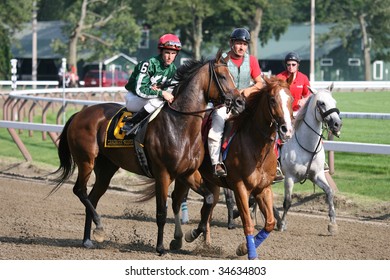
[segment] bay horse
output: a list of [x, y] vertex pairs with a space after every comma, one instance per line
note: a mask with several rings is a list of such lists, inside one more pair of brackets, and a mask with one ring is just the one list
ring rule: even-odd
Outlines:
[[291, 197], [293, 190], [294, 184], [298, 182], [302, 183], [308, 179], [321, 188], [326, 193], [326, 200], [329, 207], [328, 213], [330, 220], [328, 227], [329, 234], [336, 234], [338, 229], [337, 225], [333, 199], [334, 193], [327, 180], [324, 171], [325, 157], [325, 153], [322, 141], [323, 126], [331, 131], [332, 134], [339, 138], [341, 130], [342, 122], [339, 116], [340, 112], [336, 105], [336, 100], [332, 97], [333, 83], [326, 89], [318, 89], [309, 88], [312, 94], [304, 105], [299, 111], [296, 117], [294, 127], [294, 136], [282, 146], [280, 159], [281, 161], [281, 168], [285, 176], [284, 183], [284, 192], [283, 215], [281, 219], [279, 213], [275, 206], [274, 212], [277, 222], [277, 229], [284, 232], [287, 228], [286, 220], [288, 211], [291, 206]]
[[[275, 224], [273, 209], [273, 194], [271, 185], [276, 175], [277, 158], [274, 149], [277, 132], [280, 138], [285, 141], [292, 136], [292, 97], [287, 83], [274, 77], [269, 79], [264, 77], [265, 85], [260, 91], [252, 93], [247, 99], [244, 112], [228, 121], [236, 130], [230, 141], [224, 162], [227, 169], [227, 178], [217, 178], [213, 176], [210, 159], [206, 157], [199, 169], [196, 178], [199, 189], [209, 189], [211, 193], [208, 197], [204, 197], [203, 205], [201, 211], [201, 220], [197, 228], [186, 233], [185, 240], [190, 243], [203, 233], [206, 244], [210, 244], [210, 225], [213, 209], [217, 203], [221, 187], [233, 190], [243, 226], [246, 242], [239, 245], [236, 252], [239, 256], [248, 254], [248, 259], [254, 259], [258, 257], [256, 249], [267, 237], [274, 228]], [[255, 237], [254, 233], [254, 226], [250, 215], [249, 204], [250, 194], [254, 196], [259, 207], [265, 218], [265, 226]]]
[[[205, 61], [199, 61], [191, 60], [177, 70], [176, 77], [178, 83], [173, 92], [175, 99], [171, 105], [164, 104], [160, 112], [148, 125], [143, 144], [150, 172], [155, 180], [154, 188], [156, 199], [156, 219], [158, 230], [156, 250], [159, 255], [163, 255], [165, 251], [163, 241], [164, 226], [166, 225], [168, 188], [173, 181], [179, 181], [184, 188], [179, 189], [175, 187], [175, 196], [172, 201], [172, 206], [175, 217], [178, 220], [181, 201], [190, 186], [194, 184], [194, 173], [202, 162], [204, 155], [201, 132], [202, 119], [205, 113], [208, 102], [222, 103], [224, 99], [239, 94], [228, 68], [227, 63], [221, 55], [221, 49], [213, 60]], [[105, 135], [110, 121], [118, 111], [123, 108], [120, 104], [110, 103], [104, 103], [88, 107], [75, 114], [67, 121], [59, 138], [58, 153], [61, 165], [53, 173], [59, 175], [56, 179], [57, 186], [51, 192], [59, 188], [73, 173], [77, 165], [78, 171], [77, 180], [73, 188], [74, 193], [86, 208], [86, 217], [82, 245], [88, 249], [94, 246], [91, 237], [92, 220], [96, 227], [93, 232], [94, 237], [97, 242], [104, 242], [104, 232], [101, 218], [96, 209], [99, 200], [106, 191], [112, 178], [118, 169], [122, 168], [135, 174], [146, 175], [136, 156], [134, 147], [120, 148], [107, 148], [104, 144]], [[182, 234], [179, 222], [175, 229], [175, 238], [170, 244], [171, 249], [179, 249], [182, 245]], [[96, 179], [91, 191], [87, 194], [87, 183], [93, 171]]]

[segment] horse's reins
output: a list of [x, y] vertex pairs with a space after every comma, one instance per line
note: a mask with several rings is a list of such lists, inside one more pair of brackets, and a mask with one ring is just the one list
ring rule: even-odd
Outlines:
[[[314, 156], [320, 152], [318, 149], [321, 143], [322, 139], [326, 139], [325, 138], [322, 133], [322, 129], [321, 128], [321, 133], [319, 133], [312, 128], [306, 121], [304, 117], [303, 121], [319, 138], [318, 142], [314, 151], [312, 152], [307, 149], [300, 144], [298, 139], [297, 137], [297, 133], [294, 133], [296, 141], [301, 148], [312, 155], [311, 159], [310, 160], [303, 180], [300, 181], [300, 184], [304, 184], [305, 182], [308, 178], [311, 165], [314, 159]], [[341, 114], [338, 108], [333, 108], [328, 110], [324, 112], [319, 108], [318, 103], [316, 109], [318, 109], [322, 118], [322, 121], [320, 121], [316, 118], [316, 114], [315, 116], [316, 120], [322, 123], [324, 122], [326, 117], [330, 115], [331, 113], [336, 112], [337, 114]], [[325, 129], [328, 129], [327, 125]]]
[[[210, 75], [209, 82], [207, 90], [207, 101], [210, 100], [210, 89], [212, 81], [213, 80], [216, 82], [219, 93], [219, 97], [221, 94], [222, 98], [218, 101], [222, 101], [225, 100], [226, 94], [216, 74], [215, 69], [217, 67], [221, 66], [225, 66], [225, 64], [214, 64], [212, 60], [210, 60], [209, 63], [209, 71]], [[203, 110], [196, 111], [184, 112], [176, 109], [171, 105], [173, 104], [168, 103], [169, 108], [174, 111], [181, 114], [188, 115], [195, 115], [220, 108], [221, 107], [225, 105], [221, 102], [222, 104], [215, 106], [212, 108], [207, 108]]]

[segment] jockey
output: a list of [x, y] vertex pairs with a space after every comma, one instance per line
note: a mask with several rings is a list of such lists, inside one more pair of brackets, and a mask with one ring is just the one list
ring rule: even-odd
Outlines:
[[[263, 81], [261, 75], [261, 70], [257, 58], [248, 54], [248, 45], [250, 41], [250, 34], [245, 28], [238, 28], [233, 30], [230, 36], [230, 50], [222, 55], [227, 61], [228, 67], [237, 87], [246, 98], [248, 96], [253, 92], [257, 91], [263, 87]], [[223, 177], [227, 176], [227, 172], [220, 155], [222, 138], [226, 119], [231, 115], [226, 112], [226, 107], [221, 107], [221, 108], [214, 110], [212, 114], [212, 124], [208, 136], [208, 147], [214, 174], [219, 177]]]
[[153, 57], [147, 60], [141, 62], [136, 66], [125, 87], [128, 91], [126, 98], [126, 109], [132, 112], [137, 112], [129, 121], [128, 119], [122, 129], [127, 135], [131, 133], [135, 124], [141, 121], [163, 104], [164, 100], [165, 100], [172, 104], [174, 97], [171, 92], [161, 88], [163, 84], [173, 79], [177, 68], [173, 62], [181, 49], [181, 43], [178, 37], [173, 34], [166, 34], [161, 36], [158, 43], [159, 55]]

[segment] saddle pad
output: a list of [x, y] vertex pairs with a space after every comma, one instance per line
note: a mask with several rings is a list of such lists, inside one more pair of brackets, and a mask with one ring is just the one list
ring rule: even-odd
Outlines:
[[125, 107], [123, 107], [115, 114], [109, 122], [106, 132], [105, 136], [104, 147], [109, 148], [115, 148], [134, 147], [133, 135], [126, 135], [123, 131], [121, 134], [121, 129], [124, 124], [123, 119], [132, 116], [132, 113], [127, 111]]

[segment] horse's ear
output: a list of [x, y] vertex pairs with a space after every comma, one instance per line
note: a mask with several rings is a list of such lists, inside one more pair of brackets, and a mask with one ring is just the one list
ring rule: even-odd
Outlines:
[[327, 88], [331, 93], [333, 90], [334, 86], [334, 82], [332, 82], [332, 84]]
[[312, 88], [309, 86], [307, 86], [309, 90], [312, 94], [317, 94], [318, 91], [316, 89]]
[[222, 56], [222, 52], [223, 52], [222, 48], [220, 48], [217, 53], [216, 56], [216, 61], [220, 61], [220, 60]]

